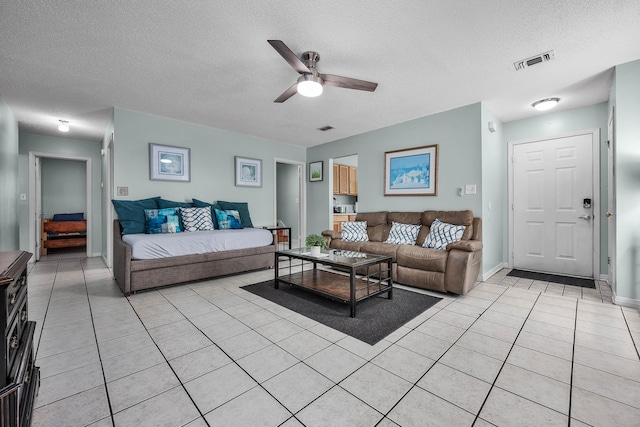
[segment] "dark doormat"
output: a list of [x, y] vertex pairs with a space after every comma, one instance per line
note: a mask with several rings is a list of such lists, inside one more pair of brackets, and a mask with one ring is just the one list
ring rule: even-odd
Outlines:
[[588, 279], [565, 276], [543, 273], [525, 271], [514, 269], [506, 275], [509, 276], [556, 283], [560, 284], [578, 286], [589, 288], [596, 288], [595, 283], [593, 279]]
[[396, 288], [393, 289], [393, 298], [389, 300], [386, 294], [364, 300], [357, 304], [355, 318], [350, 318], [350, 308], [348, 304], [337, 302], [305, 290], [280, 283], [279, 289], [275, 289], [273, 280], [241, 287], [246, 290], [344, 333], [371, 345], [375, 344], [391, 333], [423, 312], [442, 299], [440, 298]]

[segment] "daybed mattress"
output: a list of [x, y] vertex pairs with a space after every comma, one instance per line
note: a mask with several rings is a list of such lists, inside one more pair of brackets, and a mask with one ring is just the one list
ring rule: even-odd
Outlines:
[[156, 234], [128, 234], [121, 236], [124, 242], [131, 246], [132, 259], [139, 260], [157, 259], [171, 257], [241, 249], [253, 248], [267, 246], [273, 244], [273, 236], [270, 230], [256, 228], [248, 228], [244, 229], [220, 230]]

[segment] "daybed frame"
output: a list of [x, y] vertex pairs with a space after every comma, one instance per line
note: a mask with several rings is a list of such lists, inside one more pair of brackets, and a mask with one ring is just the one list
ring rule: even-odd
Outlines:
[[174, 257], [148, 260], [131, 260], [131, 247], [122, 240], [121, 229], [119, 221], [114, 219], [113, 235], [114, 245], [113, 270], [115, 278], [122, 292], [126, 296], [141, 290], [216, 277], [226, 275], [273, 267], [276, 247], [275, 243], [262, 247]]

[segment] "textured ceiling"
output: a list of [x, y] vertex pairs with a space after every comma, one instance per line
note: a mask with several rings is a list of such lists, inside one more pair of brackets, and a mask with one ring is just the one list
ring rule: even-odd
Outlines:
[[[73, 127], [66, 137], [101, 141], [113, 106], [304, 146], [312, 146], [473, 103], [484, 102], [504, 123], [538, 114], [529, 105], [537, 99], [555, 96], [562, 98], [558, 111], [607, 101], [613, 66], [640, 58], [640, 2], [636, 0], [599, 1], [567, 0], [406, 1], [356, 0], [189, 1], [181, 2], [164, 0], [56, 1], [4, 1], [0, 7], [0, 93], [13, 111], [23, 132], [58, 135], [57, 120], [68, 119]], [[298, 75], [266, 41], [270, 39], [282, 39], [296, 54], [315, 49], [321, 57], [318, 67], [321, 73], [336, 74], [380, 83], [374, 93], [328, 87], [318, 99], [296, 95], [281, 105], [272, 101], [293, 83]], [[513, 62], [554, 49], [556, 60], [516, 72]], [[316, 128], [331, 124], [334, 129], [323, 133]]]

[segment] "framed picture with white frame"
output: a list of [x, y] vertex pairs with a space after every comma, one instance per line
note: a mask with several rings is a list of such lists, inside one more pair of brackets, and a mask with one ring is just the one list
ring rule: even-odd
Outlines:
[[262, 187], [262, 160], [238, 156], [235, 156], [235, 186], [258, 187]]
[[159, 180], [185, 182], [190, 182], [190, 149], [186, 148], [149, 143], [149, 150], [150, 162], [149, 166], [150, 174], [150, 180]]

